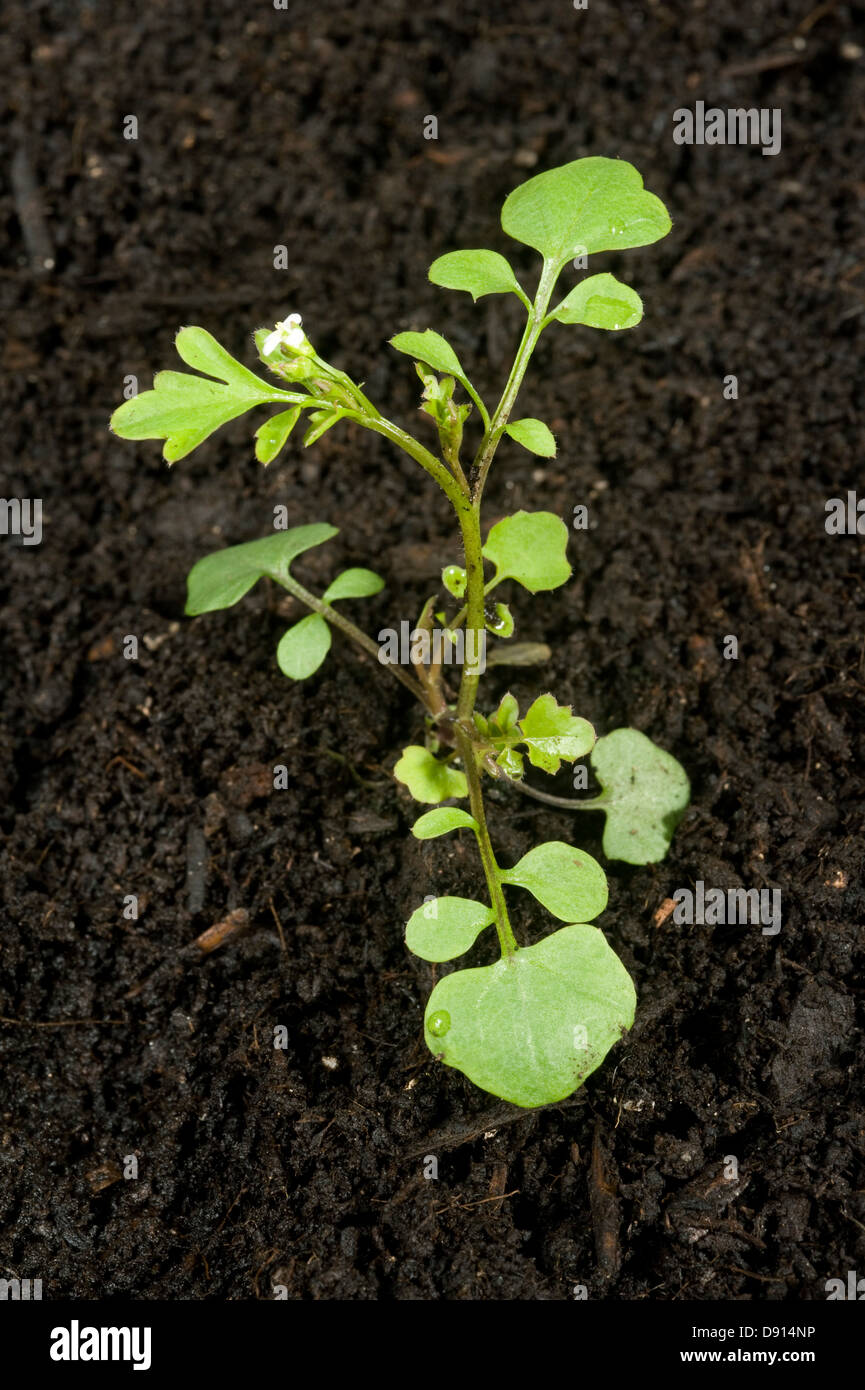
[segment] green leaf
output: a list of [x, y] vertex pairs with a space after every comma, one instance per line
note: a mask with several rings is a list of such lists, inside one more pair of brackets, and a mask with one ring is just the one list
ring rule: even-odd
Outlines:
[[505, 433], [533, 454], [551, 459], [556, 453], [556, 439], [545, 423], [535, 418], [526, 418], [512, 423], [505, 427]]
[[323, 601], [329, 603], [339, 600], [372, 596], [384, 589], [384, 580], [373, 571], [363, 568], [351, 568], [339, 574], [323, 594]]
[[427, 329], [423, 333], [413, 332], [403, 332], [390, 339], [390, 344], [399, 351], [423, 362], [437, 371], [452, 375], [464, 380], [465, 374], [456, 354], [446, 339], [434, 331]]
[[448, 565], [442, 571], [442, 582], [454, 598], [460, 599], [464, 597], [466, 589], [467, 578], [465, 569], [456, 565]]
[[459, 828], [470, 828], [477, 831], [478, 825], [474, 817], [459, 808], [449, 807], [434, 810], [423, 814], [412, 826], [412, 835], [421, 840], [436, 838]]
[[630, 328], [639, 323], [643, 316], [643, 306], [641, 298], [634, 290], [617, 280], [615, 276], [605, 273], [588, 277], [575, 286], [549, 317], [567, 324], [582, 324], [596, 328], [615, 331]]
[[552, 513], [519, 511], [495, 524], [491, 529], [483, 549], [484, 556], [497, 567], [497, 579], [514, 578], [532, 593], [553, 589], [565, 583], [571, 575], [571, 568], [566, 559], [568, 533], [563, 521]]
[[338, 529], [324, 522], [296, 527], [259, 540], [220, 550], [204, 557], [194, 565], [188, 576], [188, 594], [185, 612], [192, 616], [233, 606], [265, 575], [278, 581], [288, 575], [290, 563], [301, 553], [323, 543], [338, 534]]
[[188, 365], [201, 372], [219, 379], [239, 391], [257, 391], [270, 388], [239, 362], [205, 329], [195, 326], [189, 326], [180, 329], [175, 338], [175, 347], [182, 360]]
[[519, 715], [519, 707], [517, 699], [509, 692], [503, 696], [499, 706], [493, 717], [495, 724], [502, 733], [507, 733], [515, 728]]
[[302, 619], [285, 632], [277, 648], [277, 662], [283, 674], [298, 681], [308, 678], [320, 667], [331, 647], [331, 634], [329, 625], [318, 613], [312, 613]]
[[405, 937], [408, 948], [417, 956], [431, 962], [447, 961], [468, 951], [482, 930], [492, 922], [494, 915], [492, 908], [480, 902], [456, 897], [442, 897], [427, 902], [413, 913], [406, 927]]
[[324, 409], [309, 412], [309, 427], [303, 437], [303, 447], [309, 447], [320, 439], [325, 432], [331, 428], [349, 413], [342, 409]]
[[527, 1108], [562, 1101], [580, 1086], [633, 1023], [636, 1000], [634, 986], [626, 970], [597, 928], [577, 923], [562, 928], [541, 941], [487, 967], [455, 971], [438, 982], [429, 999], [425, 1015], [425, 1038], [430, 1051], [446, 1065], [460, 1070], [479, 1087], [507, 1101]]
[[589, 922], [605, 910], [608, 898], [607, 879], [602, 868], [592, 856], [564, 842], [552, 841], [537, 846], [528, 852], [512, 869], [502, 872], [502, 881], [525, 888], [554, 915], [563, 921]]
[[535, 176], [510, 193], [502, 210], [502, 225], [507, 234], [535, 249], [558, 268], [577, 255], [651, 244], [667, 234], [672, 226], [668, 212], [659, 198], [644, 189], [641, 174], [627, 161], [590, 156]]
[[551, 694], [545, 694], [536, 699], [520, 722], [522, 741], [526, 746], [531, 764], [553, 774], [559, 770], [561, 760], [572, 761], [583, 756], [590, 751], [595, 743], [595, 731], [589, 722], [573, 715], [570, 706], [560, 706]]
[[509, 292], [520, 293], [520, 288], [510, 265], [502, 255], [488, 249], [455, 251], [437, 258], [429, 268], [429, 278], [431, 282], [444, 287], [469, 292], [475, 301], [484, 295]]
[[255, 454], [258, 461], [266, 465], [274, 459], [285, 444], [301, 413], [301, 408], [297, 406], [279, 413], [259, 427], [255, 434]]
[[635, 864], [647, 864], [662, 860], [668, 851], [673, 834], [689, 803], [690, 789], [688, 777], [680, 763], [669, 753], [659, 748], [641, 732], [630, 728], [620, 728], [599, 739], [591, 754], [592, 765], [604, 790], [592, 805], [607, 813], [602, 846], [607, 857]]
[[524, 756], [514, 748], [506, 747], [497, 755], [496, 762], [512, 780], [521, 780], [524, 775]]
[[497, 601], [494, 608], [495, 614], [495, 619], [487, 619], [486, 627], [499, 638], [508, 639], [512, 636], [515, 629], [514, 619], [508, 605]]
[[175, 341], [180, 356], [187, 363], [220, 378], [219, 382], [203, 377], [172, 371], [156, 373], [153, 390], [140, 393], [122, 404], [112, 415], [110, 424], [115, 433], [126, 439], [166, 439], [162, 455], [170, 464], [185, 457], [222, 425], [259, 404], [293, 399], [289, 395], [261, 381], [227, 353], [211, 335], [198, 326], [180, 329]]
[[394, 769], [395, 778], [406, 786], [415, 800], [425, 803], [437, 803], [453, 797], [466, 797], [468, 793], [465, 775], [433, 757], [426, 749], [420, 746], [409, 746], [402, 751], [402, 755]]

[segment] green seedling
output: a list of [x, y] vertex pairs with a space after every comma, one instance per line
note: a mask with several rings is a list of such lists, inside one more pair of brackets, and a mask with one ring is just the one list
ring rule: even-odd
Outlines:
[[[390, 345], [412, 359], [423, 387], [420, 407], [438, 444], [434, 450], [382, 414], [353, 379], [319, 356], [296, 316], [253, 335], [260, 359], [274, 381], [262, 379], [240, 364], [202, 327], [184, 327], [175, 339], [180, 358], [196, 373], [163, 371], [152, 388], [119, 406], [111, 426], [124, 439], [165, 439], [164, 457], [170, 464], [188, 455], [224, 423], [259, 406], [278, 407], [255, 433], [255, 455], [264, 465], [276, 458], [301, 420], [306, 448], [343, 420], [375, 432], [405, 452], [438, 484], [453, 508], [462, 553], [443, 556], [442, 589], [426, 602], [413, 632], [408, 662], [384, 667], [418, 698], [426, 714], [426, 741], [403, 749], [394, 776], [426, 810], [412, 827], [417, 840], [467, 833], [476, 839], [488, 893], [483, 901], [442, 895], [419, 906], [406, 924], [407, 947], [426, 962], [447, 962], [464, 955], [490, 926], [497, 932], [500, 960], [476, 969], [456, 969], [438, 981], [425, 1008], [425, 1037], [434, 1056], [492, 1094], [528, 1108], [562, 1100], [581, 1085], [633, 1023], [637, 995], [627, 971], [594, 921], [607, 906], [607, 876], [591, 855], [561, 840], [538, 845], [509, 869], [498, 864], [487, 824], [482, 786], [486, 777], [546, 797], [523, 783], [527, 765], [553, 775], [563, 763], [589, 757], [601, 789], [597, 796], [564, 804], [605, 813], [604, 853], [634, 865], [662, 860], [689, 799], [688, 779], [677, 761], [635, 729], [616, 729], [597, 740], [593, 726], [545, 691], [522, 712], [511, 693], [484, 714], [477, 704], [484, 666], [529, 664], [549, 653], [543, 646], [510, 642], [516, 626], [509, 604], [489, 597], [502, 584], [536, 594], [556, 589], [570, 578], [566, 525], [552, 513], [518, 511], [482, 533], [481, 504], [490, 467], [504, 437], [536, 456], [554, 457], [557, 443], [543, 420], [514, 417], [515, 403], [539, 337], [547, 328], [578, 325], [614, 332], [638, 325], [644, 309], [637, 293], [608, 272], [587, 275], [553, 304], [555, 285], [574, 258], [651, 244], [667, 234], [671, 224], [666, 209], [628, 162], [592, 156], [533, 177], [509, 194], [501, 214], [504, 232], [543, 257], [537, 288], [530, 299], [505, 257], [491, 250], [459, 250], [439, 257], [429, 269], [433, 284], [473, 295], [514, 294], [526, 310], [525, 327], [500, 401], [488, 410], [448, 340], [434, 330], [399, 332]], [[337, 606], [377, 593], [384, 582], [369, 569], [346, 569], [318, 596], [291, 572], [306, 551], [333, 538], [336, 528], [317, 522], [206, 555], [190, 571], [186, 612], [194, 615], [234, 606], [263, 577], [284, 588], [310, 610], [278, 643], [276, 663], [293, 680], [309, 679], [326, 659], [334, 627], [378, 659], [382, 649]], [[562, 925], [531, 945], [519, 945], [511, 925], [506, 895], [525, 892]], [[473, 454], [463, 452], [473, 414], [481, 427]], [[453, 657], [462, 660], [457, 691]], [[444, 803], [467, 799], [468, 810]]]

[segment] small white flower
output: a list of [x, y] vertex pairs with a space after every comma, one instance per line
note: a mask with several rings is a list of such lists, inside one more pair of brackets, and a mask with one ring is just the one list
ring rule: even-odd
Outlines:
[[274, 330], [265, 341], [263, 347], [263, 355], [268, 356], [284, 345], [295, 350], [300, 349], [307, 339], [301, 327], [302, 319], [300, 314], [293, 313], [285, 320], [277, 323]]

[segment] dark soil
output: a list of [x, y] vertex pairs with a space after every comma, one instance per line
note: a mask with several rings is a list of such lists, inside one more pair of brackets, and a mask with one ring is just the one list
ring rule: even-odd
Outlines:
[[[855, 46], [862, 6], [771, 3], [517, 4], [235, 5], [218, 0], [109, 5], [7, 0], [0, 54], [5, 87], [2, 496], [44, 498], [43, 544], [2, 537], [2, 832], [0, 1273], [43, 1278], [46, 1297], [270, 1298], [279, 1284], [295, 1299], [567, 1299], [583, 1283], [592, 1298], [822, 1300], [826, 1279], [865, 1269], [861, 1020], [865, 731], [863, 727], [862, 537], [826, 535], [824, 503], [861, 483], [863, 244], [865, 58]], [[366, 381], [369, 395], [419, 432], [414, 371], [384, 340], [405, 327], [445, 329], [486, 396], [501, 389], [519, 326], [519, 305], [446, 293], [426, 282], [427, 264], [446, 249], [490, 244], [531, 281], [537, 262], [499, 230], [500, 202], [523, 177], [589, 153], [629, 158], [673, 211], [674, 233], [656, 246], [600, 259], [643, 293], [647, 317], [630, 335], [561, 328], [542, 339], [525, 400], [561, 440], [554, 462], [503, 446], [488, 492], [487, 521], [515, 508], [590, 509], [591, 530], [573, 533], [574, 581], [548, 598], [513, 594], [519, 637], [553, 645], [549, 668], [511, 673], [520, 700], [549, 687], [604, 732], [631, 723], [678, 756], [693, 779], [693, 805], [660, 866], [610, 865], [611, 903], [600, 924], [634, 976], [640, 1001], [636, 1028], [571, 1102], [531, 1113], [497, 1102], [428, 1056], [420, 1023], [434, 973], [404, 949], [403, 923], [426, 891], [477, 893], [480, 867], [461, 836], [420, 845], [407, 834], [416, 810], [389, 771], [423, 725], [406, 692], [341, 640], [316, 678], [296, 686], [279, 675], [273, 652], [291, 606], [261, 585], [238, 610], [183, 620], [184, 574], [202, 552], [269, 533], [273, 507], [341, 527], [336, 541], [298, 562], [298, 577], [323, 584], [345, 563], [376, 565], [387, 590], [348, 609], [370, 632], [415, 616], [455, 549], [445, 500], [381, 439], [342, 427], [264, 471], [252, 458], [249, 421], [238, 421], [169, 472], [155, 443], [123, 444], [105, 426], [129, 376], [178, 365], [171, 342], [181, 323], [202, 323], [251, 366], [251, 329], [298, 310], [321, 352]], [[781, 889], [783, 928], [654, 925], [664, 899], [692, 883]], [[783, 152], [673, 144], [673, 110], [696, 102], [782, 108]], [[541, 839], [574, 837], [599, 856], [601, 824], [491, 790], [492, 836], [506, 864]], [[205, 957], [194, 938], [240, 908], [249, 926]], [[550, 929], [521, 903], [515, 924], [524, 942]], [[508, 688], [507, 672], [487, 677], [487, 705]], [[290, 790], [270, 790], [273, 764], [289, 766]], [[287, 245], [290, 270], [273, 270], [274, 245]], [[738, 636], [739, 660], [722, 658], [725, 635]], [[139, 636], [139, 660], [123, 659], [128, 634]], [[138, 140], [122, 138], [126, 115], [138, 116]], [[425, 1155], [438, 1157], [438, 1181], [424, 1179]]]

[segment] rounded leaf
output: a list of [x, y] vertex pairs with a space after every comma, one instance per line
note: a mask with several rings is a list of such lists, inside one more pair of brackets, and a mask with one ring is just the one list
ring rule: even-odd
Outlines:
[[328, 624], [318, 613], [311, 613], [285, 632], [277, 648], [277, 662], [281, 671], [290, 678], [299, 681], [308, 678], [321, 666], [331, 646], [331, 632]]
[[464, 373], [458, 357], [446, 339], [432, 330], [427, 329], [423, 333], [413, 332], [399, 333], [390, 340], [391, 345], [398, 350], [426, 364], [435, 370], [464, 379]]
[[672, 225], [661, 199], [644, 189], [641, 174], [627, 161], [589, 156], [530, 178], [507, 197], [502, 212], [502, 226], [509, 235], [539, 251], [548, 260], [560, 267], [575, 254], [650, 245], [668, 233]]
[[498, 578], [514, 578], [532, 593], [553, 589], [565, 583], [572, 573], [566, 557], [568, 533], [563, 521], [552, 513], [520, 511], [496, 523], [490, 531], [482, 554], [496, 566]]
[[493, 251], [481, 249], [456, 251], [439, 257], [429, 268], [429, 278], [433, 283], [448, 288], [469, 292], [476, 303], [478, 298], [488, 294], [510, 292], [519, 293], [519, 287], [512, 269], [505, 257]]
[[473, 816], [459, 808], [447, 807], [433, 810], [422, 815], [413, 825], [412, 834], [421, 841], [435, 838], [460, 828], [470, 828], [477, 831], [479, 826]]
[[505, 433], [533, 454], [551, 459], [556, 453], [556, 439], [546, 424], [535, 418], [526, 418], [509, 424], [505, 429]]
[[495, 618], [487, 617], [486, 626], [493, 634], [502, 639], [509, 639], [513, 634], [515, 627], [513, 616], [508, 605], [497, 601], [494, 606]]
[[554, 311], [551, 317], [565, 324], [580, 324], [611, 331], [623, 330], [635, 326], [643, 317], [643, 306], [641, 298], [634, 290], [617, 280], [615, 276], [606, 273], [588, 277], [575, 286]]
[[502, 881], [525, 888], [555, 916], [563, 921], [590, 921], [605, 910], [608, 898], [608, 885], [603, 869], [591, 855], [564, 842], [552, 841], [537, 846], [531, 850], [511, 869], [502, 872]]
[[460, 599], [464, 597], [466, 589], [467, 579], [465, 568], [455, 565], [448, 565], [442, 571], [442, 582], [453, 597]]
[[405, 938], [408, 948], [417, 956], [431, 962], [447, 961], [468, 951], [482, 930], [492, 922], [494, 915], [492, 908], [480, 902], [456, 897], [443, 897], [428, 901], [413, 913], [406, 927]]
[[395, 778], [406, 786], [415, 800], [424, 803], [436, 803], [455, 797], [464, 797], [468, 795], [467, 781], [463, 773], [438, 760], [423, 746], [410, 746], [404, 749], [394, 769]]
[[535, 945], [520, 950], [490, 966], [456, 971], [438, 982], [429, 999], [425, 1015], [425, 1038], [430, 1051], [447, 1065], [460, 1070], [479, 1087], [507, 1101], [526, 1108], [562, 1101], [580, 1086], [632, 1024], [637, 997], [629, 974], [597, 928], [577, 923], [562, 928]]
[[331, 584], [322, 596], [325, 602], [331, 603], [337, 600], [372, 596], [384, 589], [384, 580], [373, 571], [363, 568], [351, 568], [341, 573]]
[[592, 766], [604, 790], [595, 804], [607, 814], [602, 847], [609, 858], [642, 865], [662, 860], [668, 851], [673, 834], [689, 803], [691, 787], [685, 770], [672, 755], [656, 746], [647, 736], [635, 729], [620, 728], [599, 739], [591, 754]]

